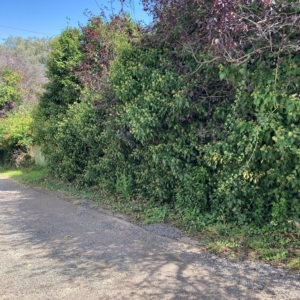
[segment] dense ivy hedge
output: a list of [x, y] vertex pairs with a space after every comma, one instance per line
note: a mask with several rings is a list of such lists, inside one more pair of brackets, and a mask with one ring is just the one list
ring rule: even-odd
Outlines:
[[269, 54], [264, 57], [258, 57], [255, 63], [247, 63], [239, 67], [233, 66], [221, 67], [220, 75], [235, 84], [235, 101], [232, 105], [231, 113], [227, 115], [226, 128], [223, 138], [216, 142], [208, 145], [205, 159], [210, 167], [215, 171], [216, 188], [213, 194], [214, 211], [219, 211], [219, 216], [225, 219], [230, 215], [230, 219], [238, 220], [242, 223], [247, 222], [260, 225], [267, 221], [277, 224], [286, 222], [291, 218], [299, 218], [300, 211], [299, 196], [299, 138], [300, 105], [298, 96], [299, 88], [299, 57], [292, 55], [280, 60]]
[[[141, 197], [162, 204], [167, 204], [185, 218], [192, 218], [201, 226], [216, 222], [277, 226], [300, 218], [299, 183], [299, 93], [300, 57], [290, 46], [286, 52], [282, 50], [252, 52], [248, 43], [243, 50], [251, 54], [249, 59], [231, 61], [225, 57], [214, 57], [214, 53], [198, 44], [196, 60], [194, 49], [190, 49], [188, 40], [168, 42], [159, 38], [163, 27], [167, 25], [159, 21], [151, 34], [144, 32], [125, 18], [116, 18], [110, 23], [94, 21], [80, 31], [67, 29], [54, 43], [48, 67], [49, 83], [35, 115], [35, 134], [42, 147], [52, 173], [63, 179], [78, 184], [103, 185], [111, 191], [128, 199]], [[291, 34], [288, 41], [292, 44], [298, 36]], [[264, 45], [264, 40], [252, 40], [259, 45]], [[247, 38], [256, 33], [250, 31]], [[274, 42], [279, 38], [275, 33]], [[118, 34], [111, 34], [118, 29]]]
[[[189, 82], [172, 67], [171, 63], [165, 55], [163, 50], [133, 47], [121, 53], [114, 63], [111, 72], [111, 78], [112, 88], [118, 103], [116, 116], [113, 121], [115, 128], [114, 132], [118, 132], [117, 139], [125, 145], [119, 150], [125, 153], [129, 163], [124, 171], [134, 186], [134, 192], [140, 194], [146, 198], [161, 202], [169, 202], [176, 206], [193, 208], [196, 206], [199, 211], [206, 211], [208, 207], [208, 196], [209, 190], [208, 186], [209, 174], [200, 162], [203, 156], [202, 147], [213, 137], [202, 133], [209, 132], [212, 126], [207, 116], [211, 116], [210, 108], [207, 102], [200, 99], [194, 99], [187, 89], [192, 89], [197, 85], [197, 81]], [[216, 106], [222, 106], [221, 100]]]

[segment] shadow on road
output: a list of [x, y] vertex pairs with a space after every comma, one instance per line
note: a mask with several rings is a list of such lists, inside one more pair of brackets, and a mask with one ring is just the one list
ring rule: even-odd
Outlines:
[[[59, 284], [64, 288], [80, 287], [98, 290], [99, 299], [114, 299], [261, 299], [258, 294], [262, 289], [272, 298], [272, 291], [265, 287], [275, 283], [268, 280], [270, 269], [257, 271], [245, 263], [241, 266], [218, 258], [208, 253], [202, 252], [195, 247], [181, 244], [173, 240], [161, 237], [126, 222], [39, 192], [21, 187], [9, 180], [0, 179], [0, 254], [13, 262], [11, 266], [3, 269], [0, 274], [13, 280], [12, 286], [19, 284], [15, 279], [26, 275], [26, 282], [38, 282], [40, 287], [45, 290], [54, 290]], [[293, 277], [280, 278], [281, 282], [285, 280], [293, 285]], [[14, 259], [14, 252], [8, 256], [7, 251], [13, 250], [18, 259]], [[254, 288], [260, 284], [263, 288]]]

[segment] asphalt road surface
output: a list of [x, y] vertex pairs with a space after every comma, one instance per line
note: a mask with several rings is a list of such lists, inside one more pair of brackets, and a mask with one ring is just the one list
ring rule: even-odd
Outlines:
[[168, 235], [172, 229], [161, 226], [140, 227], [107, 213], [102, 213], [95, 209], [88, 207], [79, 201], [77, 205], [58, 197], [50, 192], [22, 187], [10, 179], [0, 178], [0, 299], [129, 299], [288, 299], [300, 299], [300, 275], [260, 263], [244, 262], [234, 262], [219, 258], [186, 241], [184, 237], [173, 239], [161, 235]]

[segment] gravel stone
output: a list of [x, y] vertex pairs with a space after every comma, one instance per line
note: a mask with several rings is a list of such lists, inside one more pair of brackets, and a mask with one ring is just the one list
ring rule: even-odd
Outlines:
[[177, 239], [182, 237], [182, 233], [180, 230], [169, 227], [165, 225], [155, 224], [151, 225], [147, 225], [143, 226], [144, 229], [151, 232], [156, 234], [162, 236], [168, 237], [173, 239]]

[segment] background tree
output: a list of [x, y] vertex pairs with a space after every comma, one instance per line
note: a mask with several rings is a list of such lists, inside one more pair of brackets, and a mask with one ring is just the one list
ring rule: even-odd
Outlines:
[[0, 72], [2, 72], [6, 69], [8, 69], [19, 75], [20, 79], [18, 85], [20, 96], [19, 106], [27, 108], [31, 107], [37, 104], [39, 95], [42, 93], [44, 85], [47, 81], [45, 74], [45, 65], [50, 49], [50, 40], [46, 39], [25, 39], [18, 37], [15, 38], [11, 37], [6, 40], [4, 44], [0, 45]]
[[4, 43], [0, 45], [0, 115], [1, 119], [0, 128], [0, 157], [3, 162], [8, 162], [13, 151], [24, 151], [26, 157], [26, 147], [32, 144], [33, 140], [30, 128], [32, 120], [31, 113], [34, 106], [37, 105], [38, 99], [43, 90], [44, 85], [47, 81], [45, 74], [46, 69], [45, 64], [50, 50], [49, 45], [50, 41], [47, 39], [24, 39], [20, 37], [9, 37]]
[[19, 104], [21, 96], [20, 95], [21, 92], [20, 87], [20, 82], [21, 76], [17, 73], [13, 72], [12, 70], [7, 68], [3, 68], [0, 72], [0, 117], [5, 116], [7, 112], [12, 110], [18, 104]]

